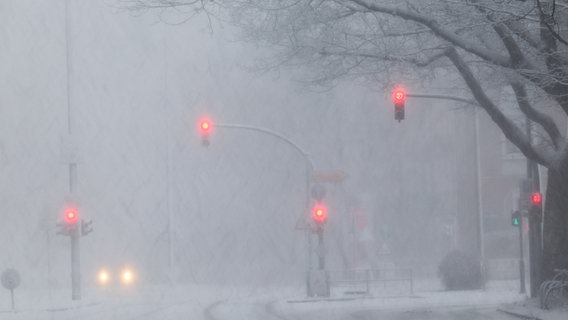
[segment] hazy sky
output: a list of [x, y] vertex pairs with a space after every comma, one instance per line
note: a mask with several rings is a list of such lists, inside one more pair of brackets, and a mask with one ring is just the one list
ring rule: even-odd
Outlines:
[[249, 73], [243, 67], [252, 65], [260, 49], [235, 41], [231, 28], [214, 22], [212, 29], [202, 18], [171, 26], [160, 21], [154, 13], [135, 16], [98, 1], [70, 1], [66, 38], [65, 1], [8, 0], [0, 2], [0, 176], [0, 202], [2, 206], [0, 233], [0, 268], [11, 266], [23, 271], [23, 285], [68, 284], [69, 238], [55, 235], [55, 225], [69, 196], [68, 169], [65, 157], [68, 113], [71, 109], [72, 137], [79, 157], [76, 198], [82, 218], [93, 220], [94, 232], [82, 239], [83, 281], [89, 283], [93, 271], [103, 265], [135, 264], [148, 279], [164, 280], [168, 264], [168, 221], [172, 221], [174, 265], [180, 278], [201, 281], [274, 277], [274, 267], [283, 279], [294, 278], [306, 268], [305, 234], [293, 228], [305, 208], [305, 159], [295, 149], [273, 137], [248, 131], [214, 128], [209, 148], [202, 148], [197, 128], [198, 118], [207, 113], [215, 122], [257, 126], [280, 132], [308, 152], [317, 169], [345, 170], [349, 178], [340, 185], [329, 185], [330, 220], [328, 250], [340, 268], [342, 247], [357, 238], [349, 228], [352, 207], [363, 207], [371, 217], [389, 217], [391, 225], [370, 219], [369, 226], [387, 226], [391, 238], [412, 240], [400, 230], [409, 226], [392, 225], [392, 219], [404, 201], [406, 210], [399, 223], [424, 221], [424, 210], [443, 216], [455, 212], [456, 202], [439, 200], [439, 195], [451, 193], [454, 185], [452, 146], [452, 115], [442, 103], [422, 102], [407, 108], [407, 121], [395, 123], [389, 95], [371, 88], [345, 83], [329, 91], [311, 91], [292, 79], [301, 78], [301, 71], [282, 70], [260, 74]]

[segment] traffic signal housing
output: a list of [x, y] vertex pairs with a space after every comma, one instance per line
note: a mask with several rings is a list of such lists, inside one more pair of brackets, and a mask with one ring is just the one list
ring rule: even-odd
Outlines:
[[92, 224], [92, 220], [87, 221], [83, 220], [81, 222], [81, 234], [82, 236], [86, 236], [87, 235], [93, 231]]
[[511, 225], [515, 227], [519, 227], [521, 224], [522, 215], [521, 215], [520, 211], [515, 211], [512, 213], [511, 220]]
[[399, 87], [396, 87], [393, 92], [393, 97], [394, 107], [395, 115], [394, 113], [395, 120], [399, 121], [404, 120], [405, 116], [405, 105], [404, 105], [406, 98], [407, 95], [405, 90]]
[[79, 219], [78, 218], [78, 212], [76, 208], [74, 207], [69, 207], [65, 209], [64, 216], [65, 224], [69, 227], [74, 227], [76, 226]]
[[535, 214], [539, 215], [542, 214], [542, 194], [539, 192], [533, 192], [531, 195], [531, 211]]
[[531, 201], [533, 206], [538, 206], [542, 205], [542, 196], [540, 192], [533, 192], [531, 195]]
[[209, 146], [210, 142], [209, 143], [209, 138], [212, 128], [213, 125], [210, 119], [206, 117], [205, 117], [200, 120], [199, 124], [199, 128], [202, 139], [202, 145], [206, 147]]
[[77, 210], [74, 206], [70, 206], [64, 209], [63, 215], [63, 219], [55, 225], [59, 228], [58, 229], [57, 234], [61, 235], [70, 236], [74, 233], [77, 228], [79, 220], [79, 215]]
[[312, 214], [312, 218], [315, 223], [317, 226], [321, 226], [326, 222], [327, 216], [327, 211], [324, 205], [320, 203], [318, 203], [313, 207]]

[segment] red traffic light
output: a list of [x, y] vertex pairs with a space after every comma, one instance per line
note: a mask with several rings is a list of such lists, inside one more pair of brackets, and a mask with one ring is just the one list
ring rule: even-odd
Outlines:
[[74, 208], [67, 208], [65, 211], [65, 222], [68, 224], [73, 224], [77, 222], [78, 218], [78, 213], [76, 209]]
[[316, 204], [313, 209], [312, 215], [313, 219], [317, 224], [321, 224], [325, 222], [326, 218], [326, 208], [321, 204]]
[[406, 98], [406, 94], [405, 90], [399, 87], [393, 91], [393, 102], [396, 104], [402, 104], [405, 102]]
[[207, 117], [201, 119], [199, 124], [199, 128], [202, 138], [202, 145], [206, 147], [209, 146], [209, 136], [211, 132], [213, 124], [212, 123]]
[[533, 192], [531, 196], [531, 200], [533, 205], [541, 205], [542, 201], [542, 197], [541, 193], [537, 192]]
[[212, 128], [212, 124], [210, 120], [207, 118], [203, 118], [200, 120], [199, 127], [202, 136], [208, 136], [210, 133]]

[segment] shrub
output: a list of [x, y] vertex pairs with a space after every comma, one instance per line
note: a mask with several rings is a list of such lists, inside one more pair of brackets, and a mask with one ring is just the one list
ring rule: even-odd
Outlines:
[[439, 275], [443, 284], [447, 290], [464, 290], [479, 289], [483, 287], [485, 279], [481, 270], [481, 266], [478, 260], [471, 257], [459, 251], [452, 251], [445, 256], [440, 263], [438, 270]]

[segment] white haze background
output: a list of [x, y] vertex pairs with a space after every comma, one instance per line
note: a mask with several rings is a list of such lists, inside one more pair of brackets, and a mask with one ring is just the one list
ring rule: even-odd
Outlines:
[[[404, 257], [394, 262], [404, 267], [418, 261], [432, 274], [441, 256], [449, 250], [450, 242], [441, 231], [445, 220], [459, 209], [454, 197], [456, 160], [454, 132], [453, 118], [457, 112], [448, 102], [417, 101], [407, 106], [407, 118], [401, 125], [394, 120], [389, 93], [347, 82], [327, 91], [307, 90], [305, 84], [291, 79], [301, 79], [301, 72], [292, 73], [286, 69], [256, 75], [245, 70], [264, 49], [234, 41], [234, 32], [228, 26], [198, 18], [175, 26], [160, 22], [156, 12], [137, 17], [116, 9], [114, 1], [69, 1], [69, 93], [67, 87], [65, 19], [64, 1], [0, 0], [0, 269], [14, 267], [22, 273], [22, 289], [70, 288], [69, 238], [54, 234], [68, 195], [68, 166], [63, 155], [67, 132], [67, 99], [69, 94], [73, 134], [79, 153], [77, 200], [82, 218], [93, 221], [94, 232], [80, 240], [83, 285], [87, 288], [93, 283], [94, 271], [103, 266], [134, 265], [144, 283], [166, 282], [170, 273], [178, 282], [231, 284], [250, 283], [278, 284], [303, 283], [306, 269], [306, 234], [293, 228], [305, 210], [305, 161], [296, 150], [272, 137], [248, 131], [214, 128], [209, 148], [202, 147], [196, 123], [204, 113], [217, 122], [257, 126], [280, 132], [307, 151], [318, 169], [341, 169], [349, 176], [342, 184], [328, 185], [329, 222], [326, 235], [329, 268], [341, 268], [354, 243], [361, 239], [353, 230], [352, 208], [361, 208], [371, 216], [369, 226], [385, 229], [394, 252]], [[174, 270], [168, 268], [168, 215], [172, 214]], [[164, 17], [169, 22], [181, 22], [183, 15]], [[371, 239], [371, 252], [380, 244], [379, 239]]]

